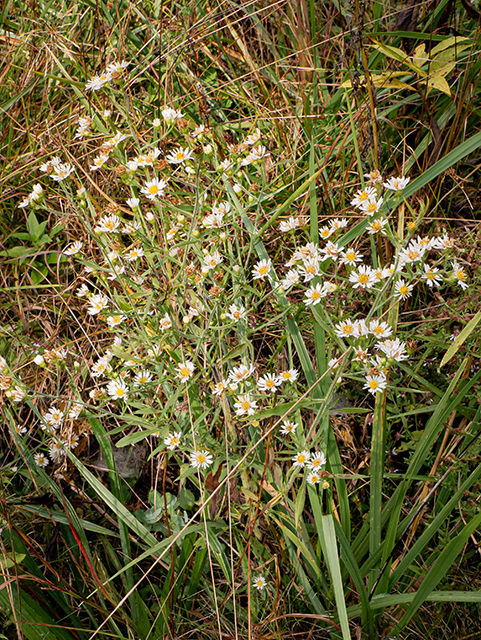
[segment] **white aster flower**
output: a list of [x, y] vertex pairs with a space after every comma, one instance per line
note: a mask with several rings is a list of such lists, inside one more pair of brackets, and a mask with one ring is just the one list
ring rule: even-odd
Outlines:
[[289, 220], [284, 220], [280, 222], [279, 229], [282, 233], [286, 233], [299, 227], [299, 219], [291, 216], [287, 219]]
[[220, 396], [227, 390], [228, 386], [228, 382], [224, 380], [221, 380], [221, 381], [215, 384], [212, 392], [214, 396]]
[[394, 340], [390, 339], [384, 341], [377, 344], [377, 348], [383, 352], [387, 358], [391, 358], [398, 362], [399, 362], [408, 358], [408, 354], [406, 352], [406, 344], [398, 339], [400, 338], [395, 338]]
[[300, 282], [300, 276], [298, 271], [293, 269], [289, 270], [281, 284], [284, 289], [286, 290], [288, 289], [292, 286]]
[[306, 450], [299, 452], [292, 458], [293, 464], [294, 467], [298, 467], [302, 468], [309, 463], [310, 459], [310, 452]]
[[397, 178], [392, 177], [382, 184], [386, 189], [396, 191], [400, 191], [404, 190], [407, 185], [410, 181], [410, 178], [402, 177], [395, 177]]
[[133, 209], [139, 206], [140, 202], [140, 201], [138, 198], [134, 197], [127, 199], [126, 203], [129, 207]]
[[372, 216], [378, 212], [383, 202], [383, 197], [381, 197], [377, 200], [369, 200], [364, 202], [360, 207], [361, 211], [365, 212], [367, 215]]
[[298, 424], [289, 420], [284, 420], [281, 427], [280, 433], [284, 435], [288, 435], [294, 433], [298, 426]]
[[171, 451], [175, 449], [176, 447], [180, 445], [182, 436], [181, 432], [175, 432], [171, 435], [170, 433], [164, 440], [164, 444], [166, 445], [167, 449]]
[[135, 247], [131, 249], [130, 249], [126, 255], [125, 258], [126, 256], [127, 261], [131, 262], [135, 261], [144, 256], [144, 252], [142, 248], [140, 247]]
[[250, 416], [254, 414], [257, 408], [257, 402], [252, 400], [248, 394], [247, 395], [239, 396], [235, 399], [238, 401], [234, 403], [235, 412], [237, 416], [241, 416], [246, 415]]
[[376, 375], [367, 375], [365, 378], [365, 383], [363, 388], [368, 390], [370, 394], [376, 395], [376, 393], [383, 390], [387, 388], [387, 382], [386, 378], [384, 374], [381, 373]]
[[110, 214], [112, 215], [102, 217], [99, 222], [99, 224], [93, 229], [97, 233], [118, 233], [121, 222], [120, 218], [115, 214]]
[[175, 124], [177, 120], [184, 117], [184, 113], [183, 115], [180, 110], [176, 110], [171, 108], [167, 108], [163, 110], [162, 111], [162, 115], [167, 124], [171, 124], [169, 125]]
[[330, 241], [328, 241], [325, 247], [321, 251], [321, 260], [324, 261], [328, 259], [332, 259], [335, 261], [337, 260], [340, 249], [337, 244]]
[[318, 304], [326, 295], [326, 292], [322, 284], [318, 283], [314, 286], [309, 288], [305, 293], [305, 297], [304, 301], [307, 306], [311, 305], [314, 306]]
[[107, 323], [110, 328], [112, 328], [121, 324], [126, 318], [126, 316], [122, 315], [114, 315], [116, 316], [111, 316], [107, 317]]
[[413, 285], [406, 283], [402, 278], [396, 282], [394, 291], [395, 295], [400, 297], [402, 301], [410, 297], [413, 289]]
[[255, 144], [259, 141], [262, 136], [261, 132], [259, 128], [256, 128], [255, 132], [252, 134], [248, 135], [245, 139], [245, 144], [251, 146]]
[[319, 274], [319, 263], [317, 258], [306, 258], [299, 267], [299, 273], [304, 276], [304, 282], [308, 282]]
[[299, 374], [298, 370], [293, 368], [294, 369], [285, 370], [279, 374], [278, 379], [282, 382], [290, 382], [292, 383], [296, 381], [299, 375]]
[[355, 328], [352, 320], [348, 319], [343, 321], [342, 321], [336, 325], [335, 329], [335, 333], [338, 337], [343, 338], [353, 337], [354, 335]]
[[86, 83], [85, 88], [87, 90], [99, 91], [105, 84], [109, 83], [112, 78], [111, 73], [105, 72], [100, 75], [94, 76]]
[[349, 280], [353, 285], [353, 289], [359, 288], [368, 289], [375, 285], [375, 281], [372, 271], [371, 267], [367, 265], [360, 265], [357, 271], [352, 271], [349, 276]]
[[34, 460], [37, 466], [44, 467], [48, 466], [49, 462], [49, 460], [48, 456], [42, 453], [38, 453], [34, 455]]
[[454, 275], [457, 281], [457, 284], [464, 290], [468, 288], [468, 284], [466, 282], [467, 276], [465, 270], [458, 262], [454, 261], [451, 264], [453, 269]]
[[229, 306], [229, 311], [225, 314], [228, 318], [236, 322], [246, 319], [246, 310], [244, 306], [237, 307], [236, 303]]
[[194, 370], [195, 366], [192, 361], [188, 361], [179, 364], [176, 368], [177, 374], [177, 378], [182, 382], [186, 382], [192, 377]]
[[354, 329], [352, 335], [357, 338], [357, 337], [361, 337], [366, 336], [369, 334], [369, 329], [364, 319], [359, 319], [361, 320], [356, 320], [353, 324]]
[[369, 332], [379, 339], [382, 338], [388, 338], [392, 334], [393, 330], [387, 323], [378, 319], [372, 319], [369, 324]]
[[311, 457], [307, 465], [308, 469], [318, 470], [322, 468], [326, 463], [326, 457], [324, 453], [320, 452], [315, 452]]
[[88, 302], [90, 306], [87, 311], [89, 315], [96, 315], [108, 306], [110, 301], [105, 295], [101, 294], [95, 294], [91, 296]]
[[94, 158], [92, 165], [90, 165], [90, 171], [95, 171], [99, 169], [107, 162], [109, 158], [109, 154], [101, 154]]
[[341, 264], [346, 264], [350, 266], [356, 266], [356, 263], [362, 261], [363, 255], [351, 248], [347, 248], [345, 251], [341, 252], [340, 256], [340, 260]]
[[213, 457], [208, 451], [204, 450], [194, 451], [190, 456], [190, 465], [195, 468], [200, 469], [200, 468], [205, 469], [209, 467], [213, 462]]
[[439, 269], [435, 267], [431, 267], [427, 264], [425, 264], [424, 267], [425, 272], [422, 277], [426, 280], [427, 285], [431, 288], [434, 286], [439, 286], [442, 282], [442, 277], [440, 273], [439, 274]]
[[276, 392], [278, 387], [283, 382], [274, 374], [269, 373], [264, 376], [259, 378], [257, 382], [258, 389], [261, 391], [265, 391]]
[[126, 383], [123, 379], [116, 379], [109, 382], [107, 386], [107, 392], [109, 396], [113, 399], [117, 400], [122, 399], [126, 400], [128, 397], [128, 387]]
[[321, 481], [321, 477], [319, 473], [317, 471], [313, 471], [307, 475], [307, 483], [311, 485], [313, 485], [317, 484]]
[[242, 381], [250, 377], [254, 373], [255, 369], [253, 365], [248, 366], [244, 365], [239, 365], [238, 367], [234, 367], [229, 373], [229, 377], [232, 381], [237, 383]]
[[370, 234], [376, 234], [380, 232], [383, 233], [384, 228], [388, 224], [388, 220], [385, 218], [380, 217], [382, 218], [375, 219], [367, 225], [366, 229], [369, 235]]
[[140, 192], [147, 196], [147, 198], [153, 201], [157, 198], [163, 196], [167, 184], [166, 180], [155, 178], [150, 181], [147, 181], [144, 186], [141, 188]]
[[166, 159], [169, 164], [179, 164], [184, 162], [190, 159], [193, 153], [193, 151], [188, 148], [184, 149], [180, 147], [175, 150], [166, 156]]
[[253, 581], [253, 585], [257, 590], [262, 591], [266, 586], [266, 581], [264, 577], [262, 576], [257, 576]]
[[223, 258], [219, 251], [215, 250], [212, 254], [206, 254], [204, 257], [204, 266], [206, 270], [210, 270], [214, 269], [219, 264], [223, 262]]
[[153, 376], [151, 372], [147, 370], [142, 370], [134, 376], [134, 386], [136, 387], [147, 384], [152, 381], [153, 377]]
[[326, 240], [335, 232], [335, 229], [331, 226], [324, 226], [319, 229], [319, 236], [321, 239]]
[[373, 187], [367, 187], [366, 189], [357, 191], [350, 205], [359, 208], [366, 202], [375, 201], [377, 197], [377, 190]]
[[83, 244], [81, 241], [77, 241], [72, 243], [63, 251], [64, 256], [65, 255], [74, 255], [79, 252], [82, 248]]
[[263, 259], [257, 263], [254, 267], [252, 271], [253, 280], [258, 279], [263, 279], [267, 276], [269, 276], [269, 272], [271, 268], [271, 259]]

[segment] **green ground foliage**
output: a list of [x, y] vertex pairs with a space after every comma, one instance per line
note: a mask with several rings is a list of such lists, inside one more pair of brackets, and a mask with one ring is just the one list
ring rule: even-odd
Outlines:
[[0, 390], [1, 432], [0, 638], [79, 640], [94, 639], [425, 639], [481, 638], [480, 511], [481, 464], [480, 309], [480, 51], [478, 3], [441, 1], [411, 4], [300, 0], [130, 1], [5, 0], [0, 9], [0, 184]]

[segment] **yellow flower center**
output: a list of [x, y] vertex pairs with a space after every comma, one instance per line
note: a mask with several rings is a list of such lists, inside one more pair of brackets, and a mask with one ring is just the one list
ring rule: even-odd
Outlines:
[[153, 195], [157, 194], [159, 190], [159, 189], [157, 185], [153, 185], [149, 187], [149, 192]]
[[361, 284], [366, 284], [369, 282], [369, 278], [367, 274], [360, 274], [358, 278], [358, 282]]
[[311, 300], [315, 301], [320, 299], [321, 297], [321, 295], [319, 291], [318, 290], [314, 290], [311, 294]]
[[376, 380], [373, 380], [369, 381], [369, 387], [372, 389], [376, 389], [379, 385], [379, 384]]
[[251, 405], [250, 401], [244, 400], [243, 402], [242, 400], [241, 406], [244, 411], [246, 411], [250, 409]]
[[202, 464], [206, 462], [206, 456], [203, 454], [201, 453], [197, 455], [197, 460], [198, 464]]
[[263, 276], [267, 274], [269, 269], [268, 266], [262, 266], [259, 270], [259, 274]]
[[180, 375], [183, 377], [189, 377], [190, 373], [189, 369], [187, 367], [183, 367], [180, 371]]
[[297, 461], [301, 464], [305, 463], [306, 459], [304, 455], [300, 454], [297, 459]]
[[401, 286], [399, 290], [401, 295], [406, 295], [410, 292], [407, 286], [405, 285], [402, 286]]

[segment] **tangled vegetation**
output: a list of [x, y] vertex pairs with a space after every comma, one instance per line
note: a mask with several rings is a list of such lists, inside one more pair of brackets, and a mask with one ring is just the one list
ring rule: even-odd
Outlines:
[[159, 2], [34, 0], [21, 12], [8, 0], [2, 11], [1, 45], [5, 61], [0, 88], [2, 157], [0, 363], [1, 452], [1, 637], [26, 639], [303, 638], [480, 638], [479, 491], [481, 484], [480, 290], [479, 103], [478, 11], [471, 3], [412, 5], [276, 1], [166, 4]]

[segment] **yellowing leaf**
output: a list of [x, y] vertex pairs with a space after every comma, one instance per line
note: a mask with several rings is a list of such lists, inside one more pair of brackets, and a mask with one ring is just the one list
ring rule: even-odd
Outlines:
[[442, 92], [451, 97], [452, 95], [449, 85], [443, 76], [444, 75], [437, 74], [428, 79], [428, 94], [433, 88], [437, 89]]
[[471, 46], [472, 42], [469, 38], [450, 37], [444, 40], [434, 47], [431, 51], [431, 57], [437, 57], [437, 54], [447, 49], [452, 48], [458, 51], [463, 50], [459, 47], [463, 43], [463, 49]]

